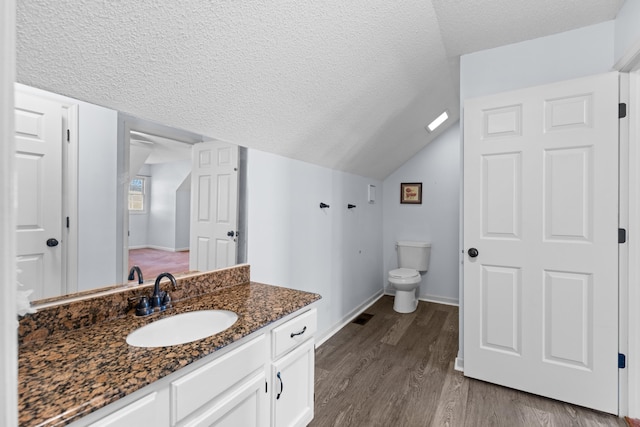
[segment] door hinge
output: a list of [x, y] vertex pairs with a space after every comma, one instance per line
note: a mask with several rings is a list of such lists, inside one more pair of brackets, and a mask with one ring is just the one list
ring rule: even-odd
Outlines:
[[618, 356], [618, 367], [619, 369], [623, 369], [626, 368], [626, 355], [619, 353]]
[[68, 216], [66, 218], [66, 228], [69, 228], [70, 226], [70, 220]]
[[66, 132], [67, 139], [68, 143], [70, 140], [70, 131], [68, 128]]
[[619, 103], [619, 118], [625, 118], [627, 114], [627, 104], [625, 103]]
[[626, 229], [620, 228], [618, 230], [618, 242], [619, 244], [626, 243]]

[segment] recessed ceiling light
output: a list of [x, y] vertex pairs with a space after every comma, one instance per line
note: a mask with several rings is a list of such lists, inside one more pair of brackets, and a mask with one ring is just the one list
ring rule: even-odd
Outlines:
[[429, 132], [432, 132], [444, 122], [448, 119], [448, 115], [447, 111], [445, 111], [428, 125], [426, 128]]

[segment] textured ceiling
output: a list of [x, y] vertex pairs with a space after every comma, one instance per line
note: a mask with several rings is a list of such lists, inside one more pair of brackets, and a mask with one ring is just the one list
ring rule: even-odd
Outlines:
[[[171, 1], [17, 0], [17, 81], [126, 112], [133, 115], [238, 144], [348, 172], [383, 179], [409, 159], [458, 118], [459, 55], [577, 28], [614, 18], [624, 0], [351, 0], [330, 0], [314, 2], [259, 0], [248, 1], [176, 0]], [[452, 119], [431, 135], [423, 127], [446, 109]]]

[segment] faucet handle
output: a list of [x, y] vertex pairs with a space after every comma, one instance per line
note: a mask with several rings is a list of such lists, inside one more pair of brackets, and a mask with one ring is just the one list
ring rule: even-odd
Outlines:
[[136, 306], [136, 316], [145, 316], [151, 314], [153, 311], [149, 304], [149, 300], [146, 296], [142, 296], [139, 302]]
[[171, 298], [168, 292], [164, 292], [164, 294], [162, 300], [162, 306], [164, 306], [166, 308], [170, 308], [171, 306]]

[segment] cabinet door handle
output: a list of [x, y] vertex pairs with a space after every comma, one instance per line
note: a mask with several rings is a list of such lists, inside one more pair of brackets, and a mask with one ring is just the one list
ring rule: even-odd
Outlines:
[[277, 378], [280, 382], [280, 391], [281, 392], [277, 393], [276, 400], [280, 400], [279, 399], [283, 391], [283, 382], [281, 377], [281, 373], [279, 371], [276, 376], [277, 376]]
[[302, 330], [300, 332], [294, 333], [292, 332], [290, 336], [292, 339], [295, 336], [301, 335], [306, 331], [307, 327], [305, 325]]

